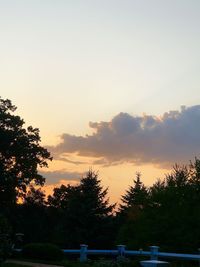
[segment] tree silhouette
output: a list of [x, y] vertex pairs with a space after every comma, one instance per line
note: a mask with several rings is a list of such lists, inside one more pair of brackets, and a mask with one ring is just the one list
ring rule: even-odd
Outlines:
[[10, 204], [16, 203], [17, 199], [25, 195], [27, 186], [31, 183], [38, 185], [43, 185], [45, 180], [38, 172], [38, 167], [48, 167], [47, 160], [51, 160], [50, 153], [40, 145], [39, 129], [31, 126], [24, 128], [24, 121], [18, 116], [14, 114], [16, 108], [9, 99], [4, 100], [0, 97], [0, 169], [0, 173], [1, 177], [0, 182], [0, 205], [4, 206]]
[[133, 186], [129, 186], [129, 189], [127, 190], [125, 195], [123, 195], [121, 199], [122, 203], [121, 205], [120, 203], [119, 210], [120, 212], [124, 212], [133, 207], [143, 208], [143, 207], [147, 201], [148, 196], [148, 192], [147, 189], [141, 181], [141, 175], [140, 173], [136, 173], [136, 178], [137, 179], [133, 180], [134, 185]]
[[141, 209], [131, 208], [130, 207], [124, 215], [123, 220], [119, 228], [118, 237], [118, 242], [122, 242], [131, 248], [144, 248], [152, 244], [160, 246], [162, 250], [178, 252], [188, 252], [195, 253], [200, 244], [199, 242], [200, 238], [199, 228], [200, 220], [200, 161], [196, 158], [194, 162], [190, 162], [189, 166], [181, 166], [176, 164], [171, 172], [165, 176], [165, 180], [157, 180], [148, 190], [148, 203]]
[[[57, 237], [62, 232], [62, 236], [59, 236], [60, 242], [65, 244], [70, 247], [75, 246], [79, 246], [80, 243], [85, 243], [94, 247], [105, 246], [105, 238], [107, 241], [106, 243], [108, 247], [114, 240], [114, 238], [108, 238], [108, 233], [112, 231], [112, 212], [115, 206], [116, 205], [110, 205], [107, 196], [108, 189], [103, 189], [98, 178], [98, 173], [89, 170], [84, 177], [80, 180], [80, 184], [73, 186], [70, 185], [66, 186], [63, 185], [59, 188], [55, 188], [53, 195], [48, 197], [48, 203], [52, 209], [54, 207], [54, 215], [56, 212], [60, 219], [59, 225], [55, 226], [54, 229], [57, 233]], [[64, 236], [65, 242], [63, 239]]]
[[29, 205], [35, 206], [34, 205], [38, 206], [42, 206], [46, 204], [45, 199], [45, 194], [41, 189], [41, 188], [36, 189], [36, 188], [31, 185], [29, 188], [29, 189], [25, 197], [24, 198], [24, 204]]

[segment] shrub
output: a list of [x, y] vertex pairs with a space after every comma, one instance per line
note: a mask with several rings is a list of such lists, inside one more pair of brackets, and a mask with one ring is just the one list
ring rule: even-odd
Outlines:
[[134, 263], [127, 258], [122, 256], [118, 256], [116, 259], [110, 260], [102, 259], [94, 262], [94, 263], [93, 267], [132, 267], [136, 265]]
[[12, 246], [10, 238], [11, 229], [9, 224], [6, 218], [2, 215], [0, 215], [0, 262], [4, 261], [5, 259], [11, 255]]
[[46, 260], [62, 260], [64, 255], [64, 254], [60, 248], [55, 245], [47, 243], [32, 243], [25, 245], [23, 249], [23, 256], [28, 258]]

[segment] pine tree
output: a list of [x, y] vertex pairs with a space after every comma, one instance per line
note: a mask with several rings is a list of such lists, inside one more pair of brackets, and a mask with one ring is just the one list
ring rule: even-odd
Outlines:
[[84, 177], [80, 180], [80, 196], [79, 213], [80, 215], [79, 220], [80, 224], [81, 234], [82, 241], [93, 247], [104, 247], [106, 243], [106, 245], [111, 247], [114, 240], [114, 236], [112, 239], [112, 226], [113, 218], [112, 213], [115, 205], [109, 205], [109, 199], [107, 198], [108, 188], [104, 189], [101, 185], [101, 182], [98, 177], [98, 173], [91, 170], [89, 170]]
[[147, 201], [148, 195], [148, 191], [147, 189], [141, 181], [141, 175], [140, 173], [136, 173], [136, 178], [137, 179], [133, 180], [134, 184], [133, 186], [130, 186], [125, 195], [123, 195], [121, 199], [122, 203], [119, 207], [119, 211], [123, 213], [132, 207], [134, 207], [143, 208], [143, 207]]
[[106, 198], [108, 192], [108, 188], [104, 189], [103, 188], [100, 184], [101, 182], [98, 178], [98, 173], [94, 172], [91, 170], [89, 170], [86, 175], [86, 176], [82, 178], [80, 182], [80, 186], [82, 202], [86, 211], [87, 214], [97, 218], [102, 218], [110, 215], [114, 209], [115, 205], [109, 205], [109, 200], [110, 199]]
[[89, 170], [84, 177], [80, 180], [80, 184], [75, 186], [62, 186], [59, 188], [54, 189], [54, 195], [48, 198], [49, 204], [52, 207], [56, 208], [59, 213], [60, 209], [60, 220], [62, 220], [62, 225], [59, 227], [63, 230], [63, 235], [66, 241], [66, 246], [71, 247], [76, 247], [83, 243], [87, 244], [91, 247], [105, 247], [105, 243], [108, 247], [112, 247], [114, 240], [112, 228], [113, 218], [112, 212], [115, 206], [109, 204], [109, 199], [107, 198], [108, 188], [104, 189], [103, 188], [96, 172]]

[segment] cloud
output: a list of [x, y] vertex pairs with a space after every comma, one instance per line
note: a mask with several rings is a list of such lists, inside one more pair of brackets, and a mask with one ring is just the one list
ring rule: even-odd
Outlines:
[[85, 162], [72, 160], [71, 160], [66, 157], [70, 157], [70, 155], [66, 154], [68, 155], [64, 155], [60, 156], [60, 155], [55, 156], [54, 154], [54, 159], [62, 161], [73, 164], [77, 165], [84, 164], [85, 164]]
[[166, 167], [178, 162], [178, 163], [187, 162], [200, 154], [200, 105], [187, 107], [182, 106], [180, 111], [176, 110], [167, 112], [160, 117], [149, 115], [135, 116], [125, 113], [120, 113], [114, 117], [110, 122], [90, 122], [89, 125], [95, 132], [91, 135], [81, 136], [71, 135], [66, 133], [61, 136], [62, 142], [55, 147], [51, 147], [50, 150], [60, 156], [65, 153], [77, 153], [77, 155], [85, 157], [92, 157], [96, 158], [94, 162], [105, 165], [114, 164], [118, 164], [126, 162], [130, 162], [137, 164], [153, 163], [153, 164]]
[[46, 178], [46, 184], [55, 184], [60, 183], [61, 180], [65, 180], [71, 182], [78, 181], [82, 178], [84, 173], [74, 172], [70, 172], [63, 170], [59, 170], [61, 171], [54, 171], [40, 172], [41, 175]]

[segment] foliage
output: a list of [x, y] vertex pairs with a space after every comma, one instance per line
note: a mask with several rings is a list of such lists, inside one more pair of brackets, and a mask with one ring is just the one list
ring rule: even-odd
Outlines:
[[39, 129], [29, 126], [26, 130], [24, 127], [24, 120], [17, 115], [13, 115], [17, 108], [8, 99], [4, 100], [0, 98], [0, 171], [1, 175], [0, 186], [0, 205], [4, 206], [6, 205], [15, 203], [18, 197], [23, 197], [26, 192], [27, 185], [31, 183], [38, 185], [43, 185], [45, 180], [38, 172], [37, 167], [47, 167], [47, 160], [51, 160], [50, 153], [44, 148], [40, 146], [40, 142]]
[[124, 194], [121, 199], [122, 203], [121, 205], [120, 203], [119, 211], [123, 213], [123, 212], [127, 212], [129, 208], [132, 208], [133, 206], [142, 209], [147, 202], [148, 200], [148, 193], [147, 189], [141, 181], [141, 175], [140, 173], [136, 173], [136, 180], [132, 181], [134, 182], [134, 185], [129, 187], [128, 191], [127, 189], [125, 196]]
[[65, 245], [69, 247], [78, 246], [82, 243], [86, 243], [90, 246], [96, 247], [101, 246], [110, 245], [110, 240], [112, 241], [115, 239], [108, 239], [108, 233], [112, 234], [112, 212], [115, 205], [109, 205], [108, 199], [106, 198], [108, 189], [103, 189], [98, 178], [98, 174], [92, 171], [88, 171], [85, 177], [82, 178], [79, 185], [75, 186], [65, 186], [63, 185], [59, 188], [55, 188], [53, 195], [48, 197], [48, 202], [50, 206], [55, 208], [58, 216], [61, 218], [60, 224], [56, 225], [57, 229], [59, 228], [58, 232], [62, 234], [61, 238], [63, 237], [67, 238]]
[[29, 188], [29, 191], [27, 193], [24, 198], [24, 203], [27, 205], [32, 205], [41, 206], [45, 205], [45, 193], [40, 189], [42, 188], [36, 189], [32, 184]]
[[148, 205], [145, 205], [143, 209], [138, 211], [134, 209], [134, 205], [129, 209], [124, 222], [120, 227], [118, 235], [118, 241], [124, 243], [129, 247], [137, 249], [141, 247], [145, 248], [150, 245], [158, 245], [163, 250], [182, 252], [191, 252], [196, 253], [199, 244], [200, 236], [199, 232], [200, 216], [200, 161], [197, 159], [188, 166], [183, 166], [175, 165], [173, 171], [165, 177], [164, 181], [159, 180], [148, 190]]
[[63, 257], [64, 256], [62, 250], [58, 247], [55, 245], [48, 243], [32, 243], [24, 246], [23, 251], [23, 255], [28, 258], [34, 259], [49, 260], [61, 260]]
[[138, 224], [136, 222], [141, 222], [140, 217], [141, 217], [148, 202], [149, 194], [148, 190], [141, 181], [141, 175], [140, 173], [136, 173], [136, 178], [133, 182], [133, 186], [130, 186], [125, 195], [123, 195], [121, 199], [122, 203], [119, 208], [119, 211], [117, 215], [119, 227], [119, 230], [117, 238], [117, 243], [121, 243], [126, 244], [126, 246], [132, 249], [137, 248], [141, 246], [141, 242], [140, 239], [144, 233], [140, 233], [140, 237], [131, 239], [131, 236], [135, 237], [141, 227], [140, 223]]
[[6, 218], [2, 215], [0, 215], [0, 261], [5, 260], [11, 253], [11, 246], [12, 246], [10, 238], [11, 230], [11, 228]]
[[[186, 166], [175, 165], [171, 173], [167, 174], [163, 181], [158, 180], [148, 189], [141, 181], [141, 176], [138, 172], [132, 184], [121, 198], [122, 202], [116, 216], [113, 213], [115, 205], [109, 205], [108, 188], [104, 189], [101, 184], [98, 173], [89, 170], [78, 185], [62, 185], [54, 190], [53, 195], [48, 197], [48, 202], [46, 202], [45, 193], [38, 187], [44, 185], [45, 179], [38, 172], [38, 168], [48, 166], [47, 162], [52, 159], [49, 152], [40, 145], [39, 129], [29, 126], [26, 130], [23, 119], [15, 115], [16, 109], [9, 99], [4, 100], [0, 97], [0, 171], [1, 175], [0, 184], [0, 245], [1, 257], [8, 255], [11, 242], [9, 238], [11, 236], [10, 225], [13, 233], [23, 233], [25, 237], [25, 242], [51, 242], [67, 248], [79, 247], [80, 243], [86, 243], [89, 247], [100, 248], [111, 248], [117, 243], [123, 243], [130, 249], [146, 248], [150, 245], [159, 245], [161, 249], [182, 252], [186, 251], [195, 253], [200, 246], [200, 160], [196, 158]], [[23, 204], [18, 204], [18, 199], [23, 199]]]
[[80, 261], [79, 257], [77, 260], [64, 260], [62, 263], [63, 266], [66, 267], [92, 267], [93, 263], [93, 262], [88, 259], [86, 262], [80, 262]]
[[119, 256], [115, 259], [111, 259], [113, 260], [107, 259], [100, 259], [93, 262], [92, 263], [92, 267], [129, 267], [133, 266], [131, 267], [137, 266], [137, 267], [140, 265], [138, 264], [137, 264], [129, 259], [123, 256]]
[[128, 258], [122, 257], [118, 257], [115, 259], [109, 259], [101, 258], [97, 260], [92, 260], [88, 259], [86, 262], [74, 261], [64, 261], [64, 267], [139, 267], [139, 262], [129, 260]]

